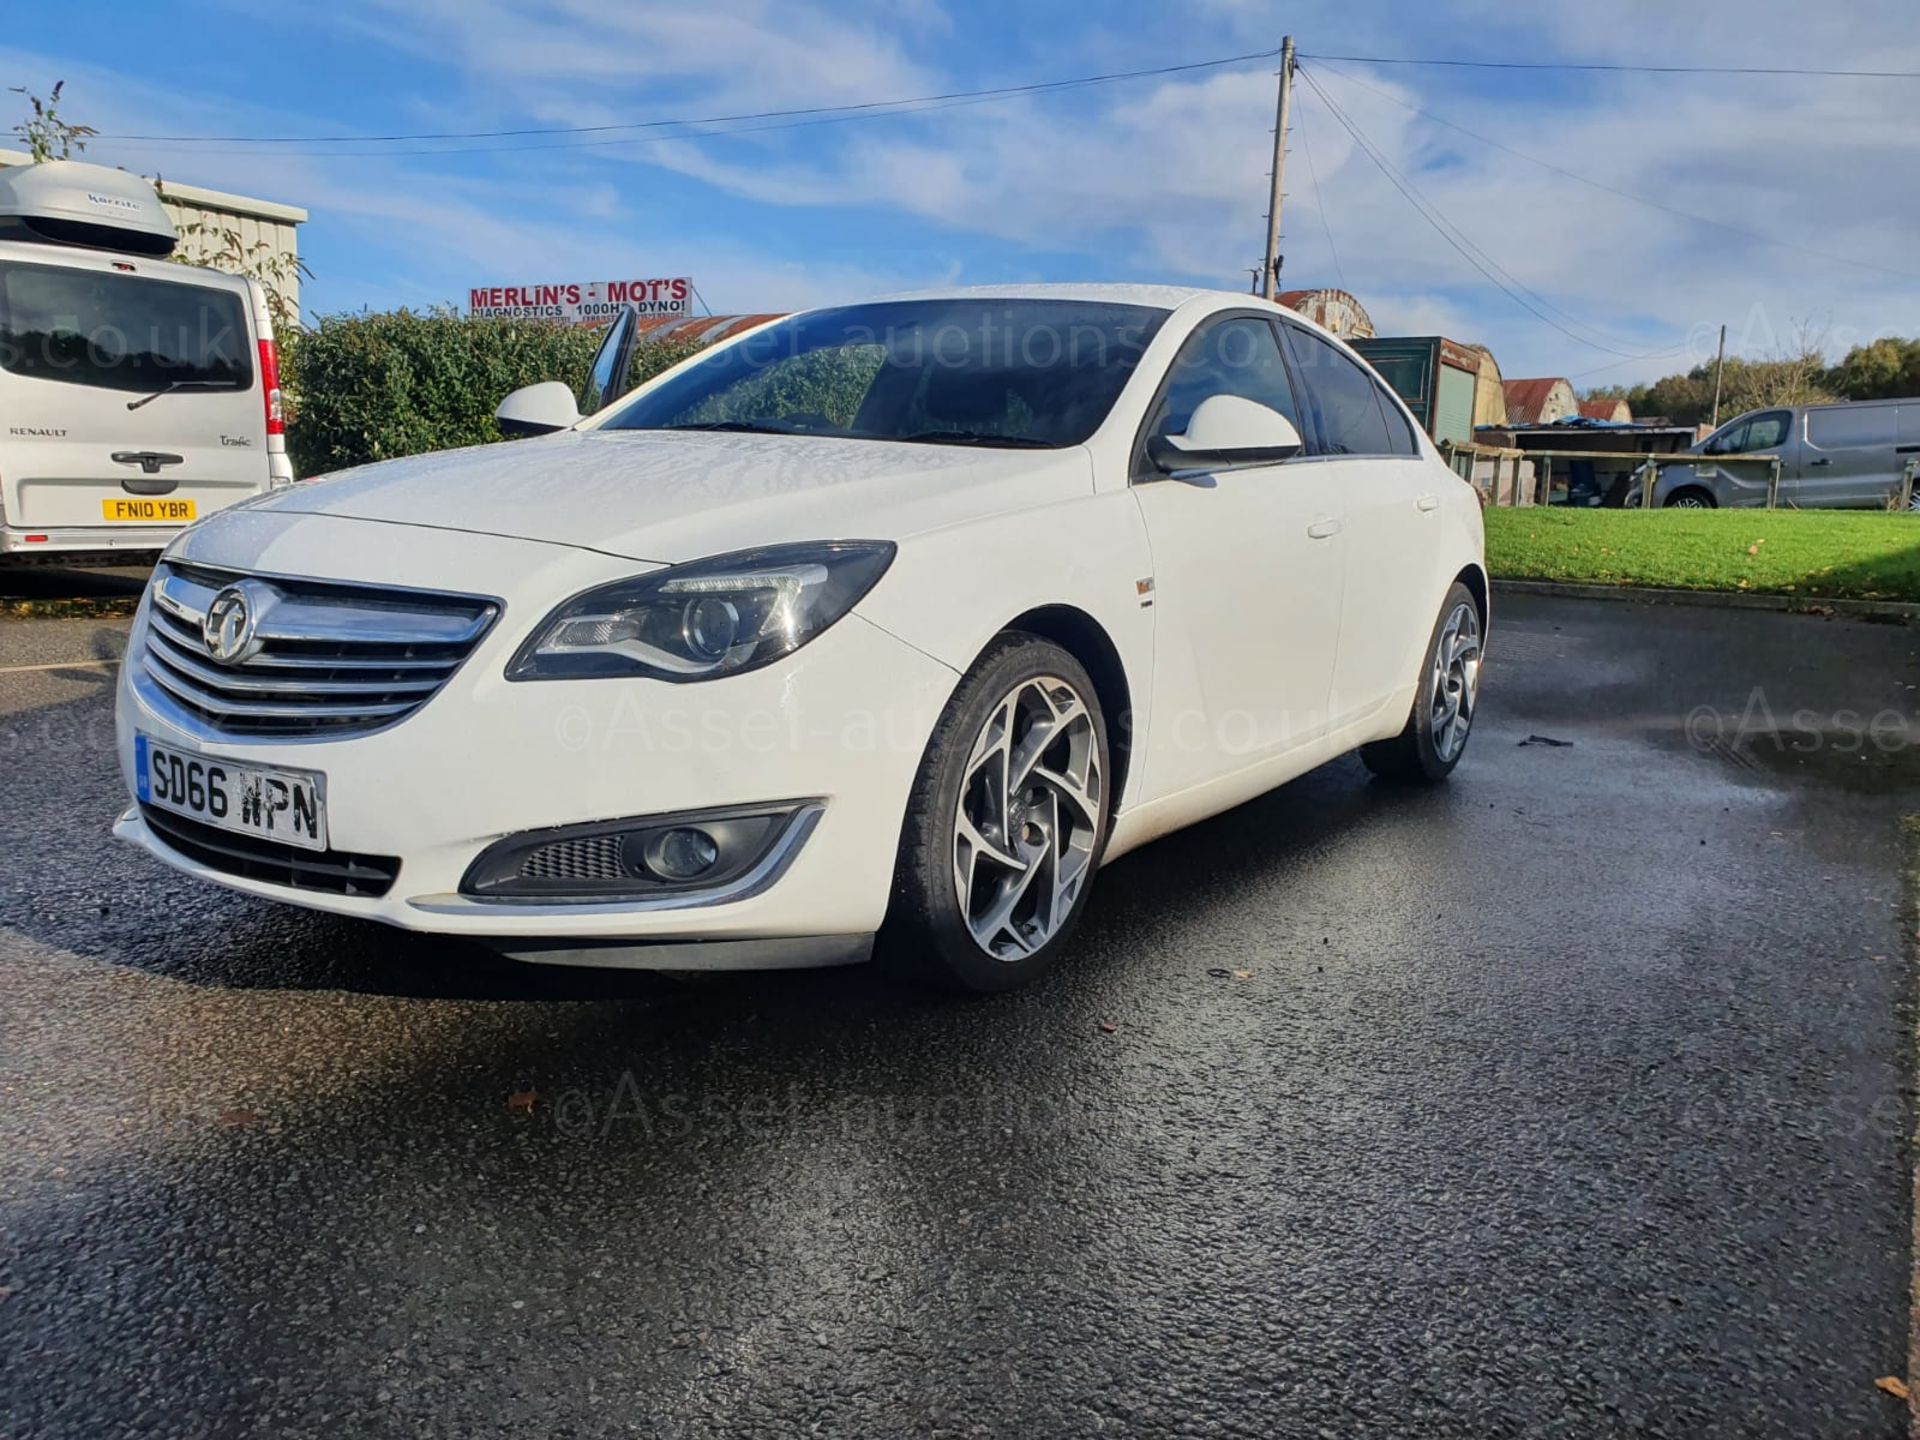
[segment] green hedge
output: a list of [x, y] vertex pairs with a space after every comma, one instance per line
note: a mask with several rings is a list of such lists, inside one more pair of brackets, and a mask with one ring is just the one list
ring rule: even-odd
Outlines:
[[[290, 401], [289, 447], [296, 475], [306, 478], [358, 464], [502, 439], [492, 417], [501, 398], [520, 386], [557, 379], [577, 389], [602, 338], [599, 330], [539, 322], [468, 318], [448, 309], [404, 311], [327, 316], [315, 328], [282, 339], [283, 385]], [[646, 372], [652, 373], [690, 354], [690, 346], [648, 346]]]

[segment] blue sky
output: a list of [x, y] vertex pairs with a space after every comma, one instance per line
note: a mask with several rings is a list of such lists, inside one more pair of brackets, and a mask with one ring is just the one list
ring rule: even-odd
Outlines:
[[[305, 206], [310, 311], [462, 302], [470, 285], [691, 273], [716, 312], [784, 309], [925, 284], [1072, 279], [1173, 281], [1244, 289], [1262, 240], [1273, 64], [1254, 64], [912, 115], [721, 136], [677, 129], [618, 144], [558, 149], [552, 140], [429, 145], [95, 142], [85, 158]], [[65, 78], [69, 115], [112, 135], [366, 135], [594, 124], [854, 103], [1193, 61], [1270, 47], [1289, 29], [1306, 53], [1920, 69], [1920, 7], [1894, 0], [1822, 8], [1764, 0], [1717, 3], [1269, 3], [1241, 0], [1065, 6], [948, 0], [621, 3], [568, 0], [342, 0], [300, 8], [213, 1], [128, 5], [83, 2], [11, 13], [0, 49], [0, 82], [42, 90]], [[1734, 350], [1762, 356], [1813, 332], [1834, 352], [1879, 333], [1920, 334], [1920, 193], [1886, 178], [1915, 173], [1915, 82], [1530, 73], [1306, 62], [1358, 128], [1547, 320], [1502, 293], [1419, 217], [1309, 88], [1302, 93], [1289, 163], [1285, 283], [1351, 288], [1387, 333], [1440, 333], [1492, 346], [1507, 375], [1565, 374], [1581, 385], [1655, 376], [1705, 356], [1724, 321]], [[1596, 183], [1788, 242], [1767, 244], [1620, 197]], [[1487, 145], [1414, 112], [1424, 109], [1510, 148]]]

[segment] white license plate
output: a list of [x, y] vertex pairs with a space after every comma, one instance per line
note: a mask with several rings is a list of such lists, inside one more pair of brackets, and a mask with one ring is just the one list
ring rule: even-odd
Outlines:
[[169, 747], [138, 733], [134, 752], [138, 800], [220, 829], [311, 850], [327, 849], [324, 776], [316, 772], [250, 766]]

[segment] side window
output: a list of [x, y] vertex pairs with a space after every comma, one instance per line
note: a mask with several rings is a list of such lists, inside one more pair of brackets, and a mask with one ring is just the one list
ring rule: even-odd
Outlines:
[[1748, 422], [1742, 421], [1730, 425], [1715, 433], [1708, 441], [1705, 449], [1707, 454], [1731, 454], [1740, 453], [1745, 448], [1749, 426]]
[[1306, 404], [1315, 419], [1319, 455], [1386, 455], [1414, 453], [1412, 440], [1402, 421], [1397, 427], [1403, 434], [1393, 436], [1376, 381], [1364, 369], [1319, 336], [1290, 325], [1285, 328]]
[[1742, 452], [1764, 450], [1779, 446], [1787, 441], [1791, 415], [1786, 411], [1775, 411], [1753, 417], [1749, 422], [1740, 448]]
[[1271, 323], [1257, 317], [1236, 317], [1206, 325], [1187, 340], [1170, 370], [1167, 386], [1153, 413], [1147, 432], [1150, 437], [1184, 433], [1194, 410], [1204, 400], [1216, 395], [1231, 395], [1255, 401], [1281, 413], [1301, 429], [1291, 382]]
[[633, 311], [627, 310], [617, 316], [607, 329], [578, 398], [581, 414], [590, 415], [618, 397], [612, 393], [615, 372], [624, 348], [624, 342], [633, 325]]

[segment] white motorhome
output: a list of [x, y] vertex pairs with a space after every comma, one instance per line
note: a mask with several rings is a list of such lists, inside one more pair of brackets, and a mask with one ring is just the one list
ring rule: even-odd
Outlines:
[[169, 262], [177, 234], [149, 181], [108, 167], [61, 161], [0, 171], [0, 561], [57, 555], [67, 561], [159, 551], [186, 525], [244, 499], [291, 483], [274, 336], [265, 290], [252, 279]]

